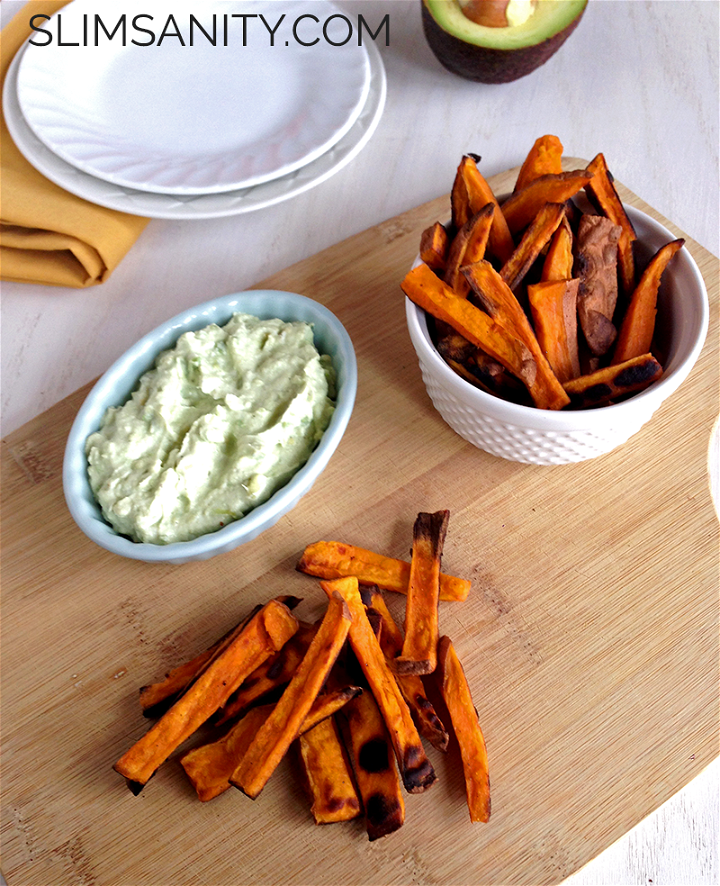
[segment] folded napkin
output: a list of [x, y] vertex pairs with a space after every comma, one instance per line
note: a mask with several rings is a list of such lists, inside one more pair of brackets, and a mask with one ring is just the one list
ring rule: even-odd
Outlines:
[[[3, 117], [0, 123], [2, 150], [0, 154], [1, 195], [0, 218], [0, 277], [5, 280], [81, 288], [104, 282], [126, 254], [146, 225], [147, 219], [101, 207], [70, 194], [44, 177], [27, 161], [12, 141]], [[34, 0], [18, 12], [3, 30], [0, 45], [0, 80], [3, 84], [12, 59], [31, 32], [29, 21], [31, 13], [51, 15], [68, 0]]]

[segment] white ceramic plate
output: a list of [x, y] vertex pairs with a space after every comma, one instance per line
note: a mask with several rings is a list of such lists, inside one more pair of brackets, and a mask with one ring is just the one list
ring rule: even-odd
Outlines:
[[[101, 29], [95, 46], [94, 25], [99, 7], [90, 0], [77, 0], [59, 11], [63, 44], [53, 21], [43, 27], [57, 38], [43, 46], [46, 36], [33, 35], [34, 43], [28, 43], [17, 74], [17, 96], [26, 121], [39, 139], [65, 161], [88, 173], [112, 183], [157, 193], [196, 194], [234, 190], [268, 181], [302, 167], [327, 151], [348, 132], [364, 107], [368, 95], [370, 72], [367, 50], [352, 40], [337, 46], [347, 34], [348, 22], [328, 0], [206, 0], [203, 4], [163, 0], [148, 7], [137, 0], [124, 0], [102, 11], [101, 19], [109, 30], [121, 19], [126, 27], [108, 40]], [[165, 25], [172, 12], [172, 26]]]
[[262, 184], [233, 191], [200, 195], [173, 195], [153, 193], [112, 184], [77, 169], [50, 150], [33, 132], [24, 119], [16, 93], [17, 72], [24, 49], [15, 56], [7, 73], [3, 95], [3, 108], [6, 124], [15, 144], [28, 161], [47, 178], [70, 193], [107, 208], [145, 217], [181, 220], [216, 218], [246, 213], [271, 206], [298, 195], [318, 185], [339, 171], [353, 159], [369, 141], [382, 116], [386, 97], [386, 77], [380, 53], [373, 43], [367, 45], [371, 73], [368, 99], [358, 118], [346, 135], [327, 152], [294, 172]]

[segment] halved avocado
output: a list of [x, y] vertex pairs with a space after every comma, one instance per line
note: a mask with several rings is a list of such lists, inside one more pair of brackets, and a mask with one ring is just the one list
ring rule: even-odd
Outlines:
[[464, 78], [486, 83], [501, 83], [513, 81], [530, 73], [548, 60], [562, 45], [578, 24], [587, 5], [587, 0], [540, 0], [534, 5], [532, 14], [523, 22], [514, 26], [490, 27], [476, 23], [465, 15], [458, 0], [421, 0], [424, 33], [429, 46], [442, 65], [452, 72]]

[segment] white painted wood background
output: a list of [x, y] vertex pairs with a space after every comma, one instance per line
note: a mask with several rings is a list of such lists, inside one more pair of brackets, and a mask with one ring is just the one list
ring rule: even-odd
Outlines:
[[[7, 283], [2, 285], [2, 435], [7, 434], [99, 374], [141, 334], [195, 302], [248, 287], [273, 272], [380, 221], [448, 191], [460, 156], [466, 151], [479, 152], [486, 175], [519, 164], [536, 137], [549, 132], [560, 136], [567, 154], [588, 159], [602, 150], [617, 178], [714, 254], [719, 254], [718, 193], [718, 53], [720, 4], [714, 0], [590, 0], [583, 22], [558, 55], [532, 75], [509, 85], [487, 86], [463, 81], [444, 71], [426, 48], [420, 25], [420, 0], [337, 0], [345, 12], [379, 23], [384, 15], [390, 15], [390, 45], [381, 48], [389, 80], [386, 112], [372, 141], [351, 165], [316, 189], [283, 204], [250, 215], [195, 222], [153, 220], [111, 279], [101, 287], [79, 291]], [[720, 768], [717, 760], [688, 787], [566, 882], [574, 886], [642, 884], [697, 886], [720, 882], [718, 857]], [[3, 0], [0, 6], [3, 24], [23, 6], [24, 0]]]

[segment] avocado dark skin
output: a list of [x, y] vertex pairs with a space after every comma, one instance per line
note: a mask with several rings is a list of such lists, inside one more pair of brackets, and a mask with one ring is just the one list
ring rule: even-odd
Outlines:
[[435, 21], [422, 0], [419, 0], [422, 10], [423, 29], [428, 44], [440, 63], [449, 71], [466, 79], [490, 84], [507, 83], [528, 75], [547, 61], [562, 45], [578, 25], [584, 10], [564, 29], [543, 42], [531, 46], [509, 50], [475, 46], [457, 38], [441, 28]]

